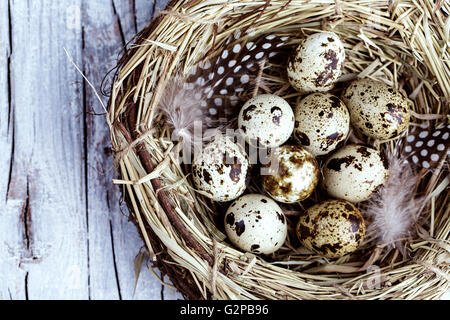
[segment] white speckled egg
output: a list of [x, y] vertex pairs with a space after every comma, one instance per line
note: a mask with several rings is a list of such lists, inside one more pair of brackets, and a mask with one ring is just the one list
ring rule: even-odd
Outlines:
[[296, 229], [297, 235], [301, 243], [310, 250], [320, 255], [330, 258], [341, 257], [355, 251], [363, 241], [365, 234], [365, 223], [362, 215], [358, 209], [352, 204], [346, 201], [340, 200], [328, 200], [311, 207], [301, 215]]
[[255, 253], [270, 254], [279, 249], [283, 244], [287, 236], [287, 222], [282, 210], [276, 202], [265, 196], [257, 194], [249, 194], [241, 197], [232, 203], [228, 209], [225, 216], [225, 230], [231, 242], [239, 248], [243, 250]]
[[343, 67], [345, 60], [345, 50], [342, 42], [336, 34], [331, 32], [320, 32], [308, 36], [302, 40], [296, 50], [295, 55], [290, 58], [288, 64], [288, 69], [287, 69], [289, 81], [294, 88], [301, 93], [318, 92], [323, 92], [331, 89], [342, 74]]
[[245, 137], [246, 141], [253, 144], [257, 142], [258, 146], [265, 147], [275, 147], [284, 143], [292, 134], [294, 127], [294, 114], [291, 107], [283, 98], [270, 94], [262, 94], [247, 101], [242, 108], [238, 117], [238, 126], [242, 133]]
[[298, 146], [290, 145], [286, 145], [278, 148], [269, 155], [270, 163], [263, 165], [262, 172], [263, 188], [276, 200], [285, 203], [292, 203], [304, 200], [311, 195], [318, 183], [319, 179], [319, 167], [315, 158], [308, 151]]
[[303, 147], [315, 156], [323, 155], [327, 154], [335, 149], [339, 143], [345, 140], [349, 132], [350, 120], [348, 109], [340, 99], [330, 94], [318, 93], [314, 93], [303, 98], [295, 108], [295, 124], [294, 135]]
[[249, 171], [249, 165], [248, 158], [242, 147], [234, 142], [232, 138], [220, 135], [216, 137], [213, 141], [204, 146], [202, 150], [194, 155], [194, 159], [192, 167], [193, 179], [197, 188], [210, 194], [213, 200], [218, 201], [230, 201], [235, 199], [241, 195], [246, 189], [246, 178]]
[[389, 174], [388, 166], [383, 156], [375, 149], [362, 145], [351, 144], [341, 148], [326, 161], [323, 168], [323, 184], [324, 188], [331, 196], [349, 201], [355, 203], [368, 200], [372, 195], [386, 180]]
[[352, 125], [369, 137], [382, 140], [394, 138], [401, 134], [408, 126], [410, 119], [410, 109], [408, 105], [408, 101], [400, 92], [380, 81], [376, 81], [369, 79], [354, 80], [344, 91], [341, 98], [349, 109]]

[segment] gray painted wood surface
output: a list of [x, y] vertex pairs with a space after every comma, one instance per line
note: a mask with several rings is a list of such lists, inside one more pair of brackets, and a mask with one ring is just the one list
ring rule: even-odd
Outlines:
[[0, 0], [0, 199], [3, 203], [0, 207], [0, 299], [176, 299], [181, 297], [175, 290], [163, 286], [147, 269], [151, 264], [145, 260], [136, 286], [135, 258], [143, 249], [143, 245], [133, 224], [127, 220], [127, 209], [119, 203], [120, 192], [110, 181], [114, 177], [108, 132], [100, 104], [81, 76], [69, 62], [63, 48], [67, 50], [75, 62], [98, 90], [105, 75], [115, 64], [121, 49], [151, 18], [155, 12], [164, 8], [166, 1], [140, 0], [44, 0]]

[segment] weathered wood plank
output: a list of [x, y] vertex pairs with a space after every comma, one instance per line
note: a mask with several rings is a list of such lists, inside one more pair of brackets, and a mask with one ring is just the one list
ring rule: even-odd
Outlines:
[[[25, 279], [26, 271], [18, 268], [20, 257], [20, 253], [23, 247], [23, 236], [22, 238], [23, 223], [18, 213], [22, 203], [18, 201], [13, 210], [11, 202], [8, 209], [6, 207], [6, 198], [8, 191], [10, 179], [10, 172], [14, 156], [13, 151], [14, 119], [12, 107], [13, 101], [11, 101], [11, 83], [10, 62], [11, 51], [10, 34], [12, 31], [10, 27], [10, 20], [9, 3], [3, 0], [0, 4], [0, 117], [0, 200], [2, 204], [0, 208], [0, 254], [2, 257], [0, 260], [0, 299], [24, 299], [26, 295], [25, 288]], [[8, 243], [2, 240], [6, 240], [5, 233], [8, 233]], [[5, 271], [13, 269], [17, 271], [9, 273]], [[12, 210], [16, 214], [8, 214]]]
[[[92, 92], [82, 83], [80, 75], [70, 66], [62, 49], [63, 45], [75, 59], [80, 62], [86, 75], [99, 87], [104, 74], [114, 65], [119, 51], [124, 43], [132, 38], [138, 28], [143, 28], [143, 11], [150, 17], [155, 7], [151, 1], [91, 1], [51, 2], [38, 1], [25, 3], [11, 0], [0, 3], [0, 147], [3, 152], [0, 156], [0, 194], [6, 203], [0, 212], [0, 251], [5, 259], [0, 259], [0, 299], [54, 298], [139, 299], [180, 298], [176, 291], [167, 288], [162, 289], [159, 283], [145, 268], [148, 264], [144, 263], [135, 292], [134, 258], [142, 246], [135, 227], [120, 212], [117, 188], [110, 183], [113, 173], [109, 147], [108, 131], [103, 117], [91, 114], [102, 111]], [[166, 1], [161, 1], [159, 7], [164, 7]]]
[[154, 15], [158, 12], [157, 8], [164, 8], [167, 2], [168, 1], [139, 0], [134, 0], [136, 29], [137, 32], [141, 31], [150, 21]]
[[[117, 200], [108, 181], [110, 176], [111, 164], [105, 156], [105, 152], [108, 148], [107, 130], [104, 117], [100, 114], [104, 112], [90, 87], [85, 88], [85, 106], [84, 114], [86, 129], [86, 147], [87, 157], [86, 161], [87, 179], [87, 202], [89, 246], [90, 299], [118, 299], [122, 297], [120, 284], [114, 252], [114, 236], [111, 218], [111, 209], [116, 209], [113, 200]], [[100, 84], [103, 77], [112, 66], [112, 52], [117, 44], [121, 43], [120, 36], [111, 2], [90, 1], [85, 3], [82, 20], [83, 30], [83, 58], [82, 62], [84, 74], [95, 84]], [[111, 193], [111, 208], [109, 198]], [[114, 214], [117, 210], [112, 210]]]
[[[0, 114], [1, 128], [1, 179], [0, 190], [6, 204], [0, 214], [2, 220], [0, 242], [1, 253], [7, 252], [6, 258], [0, 261], [1, 278], [0, 285], [0, 298], [24, 299], [28, 298], [159, 299], [164, 291], [157, 280], [143, 268], [135, 292], [134, 258], [142, 245], [134, 226], [120, 213], [118, 191], [110, 182], [113, 175], [112, 162], [108, 153], [109, 141], [107, 128], [103, 117], [90, 114], [98, 111], [99, 105], [94, 96], [82, 83], [80, 75], [69, 65], [60, 45], [64, 45], [76, 61], [81, 61], [85, 72], [92, 81], [99, 85], [106, 71], [115, 64], [117, 55], [124, 42], [132, 38], [137, 29], [134, 13], [134, 1], [113, 3], [95, 1], [82, 5], [80, 0], [69, 5], [39, 2], [21, 3], [12, 1], [1, 3], [1, 74]], [[169, 290], [168, 297], [179, 298]], [[10, 43], [10, 37], [16, 44]]]
[[[86, 92], [87, 155], [88, 209], [89, 229], [89, 240], [90, 290], [92, 299], [114, 298], [131, 299], [162, 299], [161, 292], [165, 292], [157, 280], [147, 270], [142, 270], [135, 289], [134, 259], [143, 245], [133, 224], [122, 215], [119, 206], [119, 190], [110, 183], [114, 174], [112, 159], [109, 153], [109, 134], [104, 117], [95, 116], [91, 114], [103, 112], [101, 105], [89, 88]], [[115, 1], [110, 2], [94, 2], [87, 3], [83, 10], [84, 58], [83, 63], [85, 73], [90, 80], [97, 85], [98, 90], [103, 77], [116, 63], [116, 59], [122, 47], [132, 39], [136, 31], [133, 2]], [[173, 295], [169, 289], [168, 298], [179, 298]], [[108, 236], [111, 241], [104, 241]], [[127, 214], [126, 208], [121, 209]]]
[[[142, 272], [136, 290], [135, 286], [134, 259], [143, 245], [134, 226], [121, 212], [119, 205], [120, 190], [111, 183], [115, 173], [112, 160], [109, 139], [109, 133], [104, 116], [99, 116], [104, 110], [91, 89], [87, 87], [85, 103], [86, 132], [88, 201], [90, 293], [92, 299], [160, 299], [161, 286], [149, 272]], [[83, 10], [83, 24], [84, 44], [83, 64], [85, 75], [96, 85], [98, 92], [104, 76], [115, 66], [119, 52], [127, 41], [134, 35], [134, 19], [128, 18], [133, 16], [131, 2], [120, 1], [120, 6], [116, 6], [113, 1], [91, 1], [85, 3]], [[106, 105], [106, 96], [103, 101]]]
[[[5, 2], [9, 5], [12, 44], [9, 73], [11, 88], [11, 100], [9, 106], [1, 105], [3, 118], [7, 108], [9, 119], [9, 130], [6, 136], [2, 131], [2, 142], [8, 142], [0, 156], [3, 170], [11, 167], [10, 179], [1, 181], [2, 200], [6, 202], [1, 211], [0, 251], [2, 255], [1, 269], [7, 281], [0, 281], [0, 293], [2, 297], [41, 299], [88, 299], [87, 246], [85, 192], [83, 156], [83, 125], [81, 96], [72, 82], [82, 80], [68, 64], [61, 46], [65, 45], [77, 60], [81, 57], [81, 32], [68, 28], [65, 13], [67, 4], [55, 1], [2, 1], [3, 7], [0, 11], [4, 16]], [[13, 162], [7, 167], [8, 157]], [[79, 5], [81, 1], [71, 1]]]

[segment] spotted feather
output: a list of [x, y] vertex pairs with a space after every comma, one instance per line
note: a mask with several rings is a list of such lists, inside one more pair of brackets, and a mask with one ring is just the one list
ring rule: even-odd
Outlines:
[[406, 142], [403, 151], [410, 162], [417, 166], [427, 169], [434, 168], [438, 166], [442, 159], [448, 157], [450, 153], [450, 124], [446, 123], [437, 125], [432, 125], [428, 122], [424, 122], [422, 125], [414, 127], [410, 130], [409, 134], [406, 138]]
[[211, 119], [230, 119], [237, 115], [241, 95], [249, 91], [255, 86], [255, 79], [261, 66], [263, 61], [267, 61], [278, 54], [286, 44], [288, 37], [278, 36], [272, 34], [268, 34], [253, 38], [248, 36], [242, 37], [238, 31], [228, 38], [223, 49], [214, 57], [208, 60], [201, 61], [187, 80], [188, 85], [202, 93], [197, 95], [199, 102], [203, 109], [204, 116]]

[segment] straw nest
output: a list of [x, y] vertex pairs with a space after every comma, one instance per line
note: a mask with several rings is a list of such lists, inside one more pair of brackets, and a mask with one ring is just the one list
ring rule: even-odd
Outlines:
[[[136, 38], [119, 63], [112, 87], [107, 116], [119, 177], [115, 182], [121, 185], [124, 198], [155, 265], [187, 299], [437, 299], [449, 289], [449, 241], [450, 225], [448, 199], [448, 163], [444, 160], [439, 167], [431, 171], [424, 169], [416, 173], [422, 176], [416, 192], [424, 196], [426, 202], [420, 212], [421, 222], [415, 226], [415, 236], [404, 243], [404, 253], [383, 245], [374, 246], [368, 239], [356, 253], [342, 258], [328, 260], [301, 250], [292, 235], [276, 255], [264, 258], [237, 250], [229, 243], [216, 222], [221, 219], [218, 206], [194, 190], [187, 169], [178, 161], [179, 143], [171, 140], [171, 131], [158, 107], [168, 81], [177, 73], [185, 74], [201, 60], [218, 54], [229, 36], [235, 31], [252, 29], [256, 35], [268, 32], [291, 36], [289, 45], [295, 46], [299, 38], [316, 30], [333, 30], [344, 42], [347, 55], [344, 74], [346, 80], [358, 77], [379, 79], [399, 89], [414, 102], [410, 128], [419, 124], [424, 120], [441, 121], [448, 117], [450, 97], [449, 3], [441, 0], [399, 0], [385, 1], [363, 0], [303, 0], [287, 1], [205, 0], [173, 0]], [[287, 99], [294, 99], [297, 94], [287, 87], [286, 74], [269, 71], [284, 66], [269, 66], [261, 76], [264, 85], [259, 92], [277, 92]], [[395, 141], [370, 141], [382, 148], [392, 148]], [[243, 92], [242, 102], [251, 94]]]

